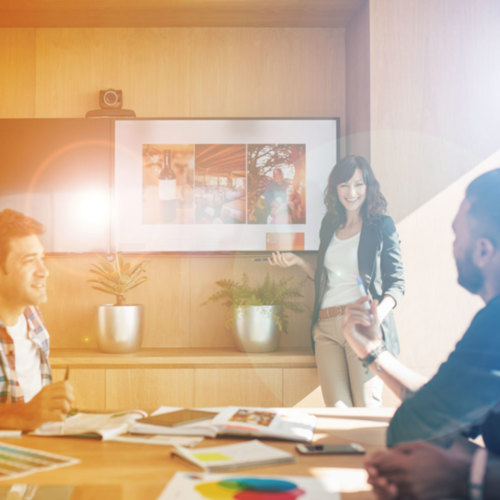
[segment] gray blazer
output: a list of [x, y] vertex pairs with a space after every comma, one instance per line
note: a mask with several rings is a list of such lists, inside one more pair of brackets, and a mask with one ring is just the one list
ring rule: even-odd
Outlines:
[[[404, 293], [405, 287], [399, 237], [393, 219], [386, 215], [381, 215], [372, 221], [363, 223], [358, 249], [358, 265], [360, 276], [371, 296], [380, 301], [386, 295], [392, 296], [397, 304]], [[323, 219], [320, 230], [320, 245], [318, 253], [315, 277], [315, 298], [311, 329], [311, 338], [314, 325], [318, 319], [320, 307], [327, 285], [327, 275], [324, 265], [325, 255], [332, 238], [338, 226], [333, 215], [328, 212]], [[391, 353], [395, 355], [399, 354], [399, 344], [396, 327], [392, 311], [384, 319], [381, 325], [382, 332], [386, 346]]]

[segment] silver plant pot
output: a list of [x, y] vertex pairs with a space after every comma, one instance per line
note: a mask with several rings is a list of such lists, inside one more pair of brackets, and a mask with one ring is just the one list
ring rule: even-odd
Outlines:
[[140, 348], [142, 340], [143, 310], [143, 305], [104, 305], [98, 306], [98, 317], [97, 342], [100, 350], [104, 352], [113, 353], [128, 353], [135, 352]]
[[280, 332], [274, 320], [275, 315], [280, 314], [280, 306], [239, 306], [235, 308], [233, 322], [233, 333], [236, 346], [238, 350], [245, 352], [271, 352], [277, 350], [279, 346]]

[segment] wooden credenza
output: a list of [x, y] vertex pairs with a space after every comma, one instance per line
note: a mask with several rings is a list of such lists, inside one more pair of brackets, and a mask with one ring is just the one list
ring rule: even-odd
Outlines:
[[229, 348], [211, 349], [165, 348], [161, 349], [145, 349], [133, 354], [106, 354], [96, 350], [52, 349], [50, 358], [55, 380], [62, 380], [66, 366], [71, 367], [69, 379], [76, 391], [76, 407], [82, 409], [97, 409], [140, 408], [151, 410], [163, 405], [189, 407], [223, 406], [230, 405], [304, 407], [324, 407], [319, 387], [319, 382], [313, 354], [303, 349], [254, 354], [242, 353]]

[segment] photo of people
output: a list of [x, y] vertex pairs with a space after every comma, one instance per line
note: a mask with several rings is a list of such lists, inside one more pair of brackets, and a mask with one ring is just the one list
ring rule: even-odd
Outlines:
[[248, 146], [247, 160], [248, 180], [248, 224], [304, 224], [306, 220], [305, 187], [305, 144], [256, 144]]
[[188, 224], [194, 222], [193, 186], [194, 182], [194, 145], [190, 144], [175, 145], [169, 144], [143, 144], [142, 193], [142, 216], [143, 224]]
[[246, 146], [242, 144], [196, 144], [195, 149], [195, 223], [200, 224], [244, 224], [246, 220]]

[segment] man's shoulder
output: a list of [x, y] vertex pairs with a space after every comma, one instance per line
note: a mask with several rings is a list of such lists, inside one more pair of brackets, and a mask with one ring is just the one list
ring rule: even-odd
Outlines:
[[470, 342], [475, 342], [482, 338], [489, 344], [496, 345], [500, 345], [500, 333], [496, 332], [500, 323], [500, 295], [490, 301], [487, 305], [477, 312], [461, 341], [457, 346], [458, 347], [462, 344], [466, 345]]

